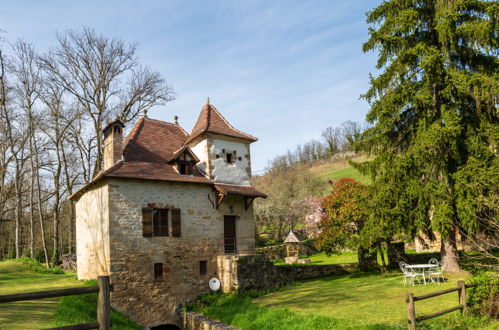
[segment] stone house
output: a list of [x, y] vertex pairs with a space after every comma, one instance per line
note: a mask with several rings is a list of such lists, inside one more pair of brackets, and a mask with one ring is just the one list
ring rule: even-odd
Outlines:
[[255, 253], [255, 228], [252, 205], [253, 199], [266, 196], [250, 186], [251, 170], [250, 144], [258, 139], [232, 127], [209, 101], [203, 108], [190, 135], [176, 122], [170, 123], [142, 117], [127, 137], [123, 137], [123, 124], [119, 121], [110, 122], [104, 129], [104, 168], [94, 179], [71, 197], [76, 207], [77, 271], [79, 279], [93, 279], [100, 275], [110, 275], [114, 291], [111, 297], [112, 307], [127, 315], [136, 322], [147, 327], [178, 323], [177, 309], [180, 305], [209, 290], [208, 281], [211, 277], [226, 278], [230, 277], [230, 263], [224, 259]]

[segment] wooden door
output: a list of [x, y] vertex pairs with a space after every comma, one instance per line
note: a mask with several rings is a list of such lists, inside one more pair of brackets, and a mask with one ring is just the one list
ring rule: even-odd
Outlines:
[[225, 253], [232, 253], [236, 252], [236, 217], [234, 216], [224, 216], [224, 247]]

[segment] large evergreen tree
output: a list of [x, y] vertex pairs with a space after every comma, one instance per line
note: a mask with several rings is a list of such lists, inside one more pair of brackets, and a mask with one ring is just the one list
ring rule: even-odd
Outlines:
[[498, 32], [499, 5], [498, 1], [461, 0], [390, 0], [383, 3], [367, 15], [370, 39], [364, 44], [364, 52], [375, 50], [379, 55], [377, 64], [380, 74], [371, 78], [371, 87], [363, 97], [372, 105], [366, 119], [372, 124], [360, 137], [357, 146], [370, 154], [372, 160], [364, 164], [355, 164], [362, 172], [372, 177], [373, 216], [374, 224], [389, 234], [405, 233], [414, 236], [421, 232], [431, 235], [437, 231], [442, 237], [442, 257], [445, 269], [452, 272], [459, 269], [455, 235], [459, 231], [466, 233], [478, 231], [481, 225], [480, 219], [495, 217], [497, 208], [489, 202], [491, 196], [497, 196], [499, 167], [497, 162], [498, 114], [495, 103], [499, 89]]

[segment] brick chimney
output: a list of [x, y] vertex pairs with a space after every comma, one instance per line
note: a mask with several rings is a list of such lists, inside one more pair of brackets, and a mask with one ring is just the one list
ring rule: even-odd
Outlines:
[[104, 139], [103, 148], [103, 171], [109, 168], [112, 166], [118, 161], [122, 159], [123, 145], [123, 132], [124, 124], [120, 120], [116, 120], [109, 123], [103, 130]]

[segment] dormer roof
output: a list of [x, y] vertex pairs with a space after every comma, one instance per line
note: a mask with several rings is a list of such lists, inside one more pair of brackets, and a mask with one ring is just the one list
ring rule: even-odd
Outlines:
[[228, 123], [226, 119], [222, 116], [214, 106], [208, 103], [202, 108], [202, 109], [197, 121], [189, 137], [186, 141], [187, 144], [192, 141], [199, 136], [204, 133], [210, 133], [217, 134], [248, 140], [250, 143], [259, 140], [253, 136], [238, 130]]

